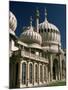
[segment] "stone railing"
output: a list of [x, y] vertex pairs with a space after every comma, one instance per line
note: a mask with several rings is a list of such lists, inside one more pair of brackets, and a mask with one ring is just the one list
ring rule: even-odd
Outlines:
[[44, 58], [45, 57], [38, 56], [29, 52], [23, 51], [21, 51], [21, 56], [24, 57], [36, 60], [37, 61], [45, 62], [48, 63], [48, 59]]

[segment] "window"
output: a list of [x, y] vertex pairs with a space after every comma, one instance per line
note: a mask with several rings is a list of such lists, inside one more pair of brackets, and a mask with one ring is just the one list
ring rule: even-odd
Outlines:
[[41, 33], [43, 33], [43, 29], [41, 29]]
[[22, 83], [25, 84], [26, 84], [26, 65], [25, 61], [22, 65]]
[[49, 29], [48, 27], [48, 31], [49, 33]]
[[45, 31], [46, 33], [46, 28]]
[[35, 80], [37, 83], [38, 73], [38, 67], [39, 66], [35, 65]]
[[29, 67], [29, 80], [31, 84], [32, 82], [32, 64], [30, 64]]

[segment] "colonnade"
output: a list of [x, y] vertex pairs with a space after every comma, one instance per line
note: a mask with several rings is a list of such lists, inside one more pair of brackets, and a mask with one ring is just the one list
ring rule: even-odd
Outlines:
[[25, 87], [40, 86], [44, 85], [44, 86], [50, 82], [52, 82], [54, 80], [62, 80], [63, 79], [62, 75], [63, 77], [63, 73], [65, 75], [62, 69], [65, 69], [63, 68], [62, 67], [62, 60], [61, 55], [58, 56], [58, 60], [57, 58], [55, 59], [52, 57], [55, 55], [50, 55], [50, 59], [49, 64], [44, 62], [36, 61], [24, 58], [21, 58], [21, 60], [16, 60], [19, 62], [12, 62], [10, 66], [11, 68], [10, 77], [11, 81], [10, 79], [11, 85], [9, 86], [14, 87], [21, 87], [19, 88]]
[[[19, 63], [19, 67], [18, 67], [19, 72], [18, 72], [18, 78], [19, 78], [17, 82], [20, 82], [17, 84], [17, 87], [31, 87], [31, 86], [39, 86], [40, 85], [46, 84], [48, 81], [47, 79], [48, 79], [48, 67], [47, 64], [44, 63], [41, 63], [41, 62], [35, 62], [34, 60], [32, 63], [31, 61], [24, 61], [24, 60]], [[25, 67], [22, 66], [25, 65]], [[25, 71], [23, 71], [24, 69]], [[23, 68], [22, 68], [23, 67]], [[24, 75], [23, 74], [24, 74]], [[31, 76], [32, 75], [32, 76]], [[25, 81], [24, 80], [25, 80]], [[24, 82], [23, 81], [24, 81]]]

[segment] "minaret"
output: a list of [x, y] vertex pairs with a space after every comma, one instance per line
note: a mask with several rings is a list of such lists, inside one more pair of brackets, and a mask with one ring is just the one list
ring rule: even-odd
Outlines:
[[30, 27], [32, 27], [32, 15], [30, 18]]
[[39, 11], [40, 10], [36, 9], [36, 30], [39, 34]]
[[30, 18], [30, 27], [29, 25], [30, 30], [33, 30], [32, 21], [32, 15]]
[[45, 20], [47, 20], [47, 11], [45, 7]]

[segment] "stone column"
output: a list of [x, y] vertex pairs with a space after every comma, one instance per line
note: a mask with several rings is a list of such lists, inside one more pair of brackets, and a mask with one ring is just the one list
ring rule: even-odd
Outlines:
[[22, 82], [22, 71], [21, 62], [19, 62], [18, 65], [18, 85], [17, 85], [19, 88]]
[[48, 66], [46, 64], [46, 82], [48, 82]]
[[26, 73], [26, 86], [30, 85], [29, 84], [29, 61], [27, 61]]
[[59, 55], [59, 59], [60, 69], [59, 67], [60, 71], [60, 80], [62, 80], [62, 66], [61, 55]]
[[40, 66], [38, 62], [38, 85], [40, 82]]
[[44, 64], [42, 64], [42, 81], [44, 84]]
[[50, 55], [50, 81], [54, 80], [53, 79], [53, 64], [52, 55]]
[[33, 86], [35, 82], [35, 65], [33, 61]]

